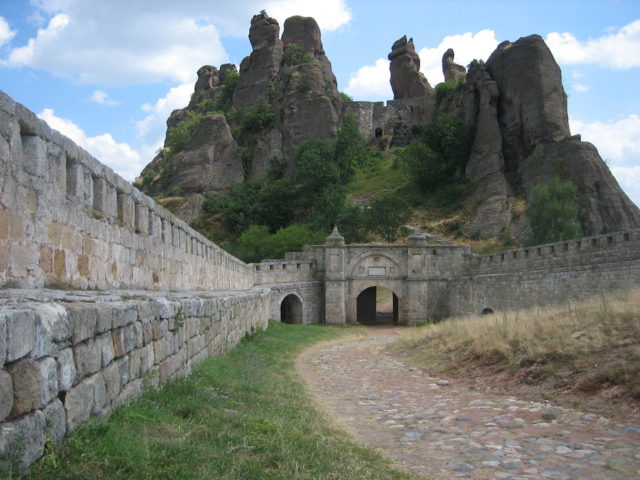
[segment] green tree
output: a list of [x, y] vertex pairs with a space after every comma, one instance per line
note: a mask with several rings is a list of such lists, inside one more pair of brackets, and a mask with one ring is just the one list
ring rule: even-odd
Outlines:
[[369, 241], [371, 232], [372, 224], [368, 209], [360, 205], [348, 204], [343, 207], [336, 222], [342, 235], [347, 243], [363, 243]]
[[444, 161], [441, 156], [424, 143], [419, 141], [414, 141], [398, 153], [398, 157], [406, 166], [413, 180], [424, 193], [448, 182], [447, 176], [447, 172], [444, 166]]
[[411, 214], [411, 210], [408, 204], [403, 200], [399, 198], [391, 196], [386, 196], [375, 199], [371, 203], [369, 212], [372, 230], [384, 238], [387, 242], [392, 242], [396, 240], [398, 234], [398, 230], [409, 218]]
[[367, 163], [369, 148], [366, 140], [360, 132], [354, 115], [349, 112], [345, 117], [338, 129], [334, 155], [336, 163], [339, 166], [343, 180], [347, 180], [353, 175], [355, 167], [360, 167]]
[[331, 185], [335, 185], [341, 183], [340, 171], [334, 160], [334, 150], [332, 146], [326, 142], [318, 139], [304, 141], [295, 154], [294, 160], [296, 168], [296, 177], [298, 181], [302, 186], [302, 193], [309, 206], [311, 205], [315, 196]]
[[316, 229], [328, 232], [336, 223], [345, 203], [346, 195], [346, 190], [343, 185], [329, 185], [314, 198], [313, 205], [313, 215], [311, 223]]
[[305, 224], [299, 224], [279, 229], [276, 233], [269, 233], [269, 227], [252, 225], [241, 234], [236, 241], [225, 246], [229, 252], [246, 262], [257, 262], [270, 258], [282, 258], [287, 251], [298, 251], [305, 245], [323, 243], [326, 234], [315, 230]]
[[427, 125], [424, 130], [424, 141], [432, 150], [440, 155], [444, 164], [444, 170], [449, 174], [461, 177], [470, 152], [470, 137], [466, 125], [459, 119], [450, 115], [441, 115], [434, 118], [432, 122]]
[[579, 222], [580, 210], [578, 193], [575, 185], [570, 181], [563, 182], [558, 177], [554, 177], [547, 184], [536, 186], [529, 200], [525, 211], [531, 225], [532, 233], [528, 243], [532, 245], [567, 240], [578, 238], [582, 234]]

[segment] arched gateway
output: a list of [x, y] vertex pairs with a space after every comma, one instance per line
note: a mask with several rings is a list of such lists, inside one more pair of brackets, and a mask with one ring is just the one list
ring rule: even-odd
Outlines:
[[[410, 325], [457, 315], [488, 314], [502, 310], [524, 308], [547, 303], [562, 302], [640, 284], [640, 230], [599, 235], [580, 239], [481, 255], [471, 253], [469, 245], [428, 244], [426, 234], [412, 233], [405, 245], [382, 245], [378, 244], [346, 245], [343, 238], [335, 228], [323, 245], [308, 245], [300, 252], [288, 252], [283, 260], [267, 260], [255, 265], [255, 286], [265, 286], [270, 299], [272, 316], [290, 322], [339, 324], [352, 323], [378, 323], [378, 310], [381, 322], [386, 312], [397, 325]], [[379, 288], [389, 291], [386, 311], [377, 308]], [[287, 297], [296, 291], [297, 299]]]

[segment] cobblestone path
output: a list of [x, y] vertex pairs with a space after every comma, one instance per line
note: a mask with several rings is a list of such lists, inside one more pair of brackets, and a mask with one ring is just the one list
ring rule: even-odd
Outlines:
[[472, 479], [640, 479], [640, 424], [616, 424], [606, 418], [563, 408], [467, 389], [408, 366], [384, 351], [384, 345], [392, 339], [393, 330], [372, 330], [368, 338], [351, 339], [345, 343], [316, 346], [304, 352], [298, 362], [298, 368], [319, 403], [336, 421], [366, 444], [376, 448], [396, 462], [400, 468], [435, 479], [467, 478]]

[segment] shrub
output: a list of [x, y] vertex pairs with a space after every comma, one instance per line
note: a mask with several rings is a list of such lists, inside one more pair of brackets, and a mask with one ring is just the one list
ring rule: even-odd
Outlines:
[[531, 245], [567, 240], [578, 238], [582, 234], [579, 222], [580, 210], [578, 193], [575, 185], [570, 181], [563, 182], [557, 177], [553, 177], [549, 183], [535, 187], [525, 209], [533, 233], [527, 243]]
[[295, 154], [294, 160], [296, 168], [296, 177], [303, 187], [303, 195], [310, 204], [314, 196], [328, 187], [340, 183], [341, 178], [340, 171], [334, 160], [334, 150], [331, 145], [324, 141], [317, 139], [304, 141]]
[[265, 99], [262, 99], [258, 104], [245, 108], [241, 113], [240, 127], [243, 132], [251, 134], [258, 133], [273, 125], [275, 117], [275, 113]]
[[287, 43], [284, 48], [283, 59], [285, 64], [291, 66], [299, 65], [299, 64], [311, 62], [314, 58], [308, 54], [303, 54], [300, 46], [294, 43]]
[[184, 149], [197, 130], [204, 115], [202, 114], [197, 114], [191, 111], [187, 111], [185, 118], [174, 127], [170, 129], [167, 134], [168, 138], [168, 144], [172, 154], [178, 153]]
[[225, 74], [225, 78], [223, 82], [223, 88], [220, 97], [218, 101], [218, 108], [222, 111], [227, 112], [231, 108], [232, 100], [234, 92], [239, 80], [239, 73], [234, 70], [227, 70]]
[[395, 241], [397, 237], [399, 228], [409, 219], [411, 212], [409, 205], [403, 200], [399, 198], [391, 196], [377, 198], [371, 202], [369, 214], [372, 230], [382, 236], [386, 241], [391, 242]]
[[436, 102], [440, 103], [445, 100], [451, 99], [462, 84], [452, 80], [440, 83], [435, 86]]
[[339, 95], [342, 102], [353, 102], [353, 98], [347, 94], [343, 92], [339, 92]]

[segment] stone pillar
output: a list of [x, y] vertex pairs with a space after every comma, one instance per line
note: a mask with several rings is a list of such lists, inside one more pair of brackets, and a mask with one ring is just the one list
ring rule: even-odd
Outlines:
[[345, 282], [345, 259], [346, 249], [344, 239], [339, 233], [336, 226], [331, 235], [327, 237], [325, 244], [325, 263], [326, 267], [325, 278], [325, 324], [341, 325], [346, 323]]
[[414, 233], [409, 237], [408, 242], [407, 261], [408, 261], [406, 294], [404, 310], [405, 316], [399, 319], [401, 324], [413, 325], [426, 322], [429, 316], [428, 299], [427, 264], [427, 250], [426, 235], [421, 233]]

